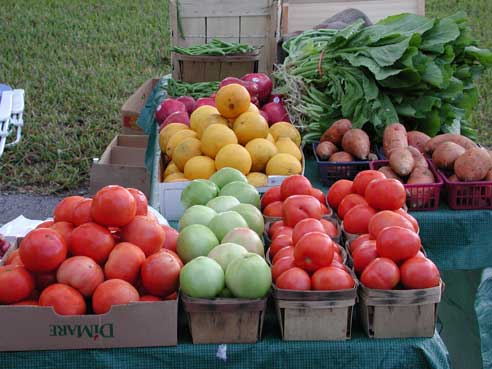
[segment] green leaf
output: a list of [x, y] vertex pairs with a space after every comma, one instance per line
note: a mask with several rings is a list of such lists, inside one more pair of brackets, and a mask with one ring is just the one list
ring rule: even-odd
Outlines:
[[479, 62], [479, 63], [489, 67], [492, 66], [492, 50], [488, 49], [481, 49], [474, 46], [469, 46], [465, 48], [465, 55], [469, 58]]
[[434, 109], [423, 119], [419, 121], [418, 128], [421, 132], [423, 132], [432, 137], [434, 136], [440, 131], [441, 127], [441, 120], [440, 115], [438, 110]]
[[433, 28], [425, 33], [424, 32], [421, 48], [423, 50], [435, 53], [444, 53], [444, 45], [453, 41], [457, 39], [460, 35], [460, 30], [458, 26], [455, 21], [449, 18], [444, 18], [443, 20], [437, 21]]

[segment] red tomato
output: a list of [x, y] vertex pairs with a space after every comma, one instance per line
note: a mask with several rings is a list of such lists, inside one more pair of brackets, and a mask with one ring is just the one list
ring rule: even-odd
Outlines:
[[55, 270], [65, 260], [67, 253], [67, 246], [62, 236], [56, 230], [45, 228], [40, 228], [29, 232], [20, 244], [19, 251], [20, 258], [27, 269], [33, 272], [47, 272]]
[[106, 279], [122, 279], [134, 285], [139, 275], [141, 266], [146, 259], [144, 252], [137, 246], [131, 243], [123, 242], [116, 245], [111, 252], [104, 267], [104, 275]]
[[296, 245], [303, 235], [312, 232], [319, 232], [326, 233], [323, 224], [319, 220], [312, 218], [305, 218], [299, 222], [295, 225], [292, 234], [292, 239], [293, 245]]
[[343, 179], [335, 182], [330, 188], [327, 195], [327, 202], [332, 208], [337, 209], [340, 203], [344, 197], [352, 193], [353, 182], [349, 180]]
[[56, 274], [55, 270], [51, 272], [41, 273], [36, 273], [34, 274], [35, 286], [37, 290], [41, 291], [45, 289], [47, 287], [57, 282]]
[[24, 300], [13, 304], [11, 305], [23, 306], [21, 305], [28, 306], [38, 306], [39, 304], [37, 300], [31, 299], [27, 299], [29, 300]]
[[351, 289], [355, 287], [355, 282], [351, 275], [344, 270], [332, 266], [328, 266], [317, 270], [311, 277], [311, 284], [313, 290], [340, 290]]
[[276, 230], [280, 228], [285, 226], [283, 221], [281, 220], [271, 223], [268, 227], [268, 235], [272, 238], [275, 231]]
[[309, 180], [305, 177], [301, 175], [293, 175], [284, 179], [281, 184], [280, 189], [281, 199], [285, 200], [289, 197], [295, 195], [311, 195], [312, 186]]
[[44, 228], [50, 228], [54, 223], [54, 222], [50, 220], [46, 220], [48, 221], [45, 221], [39, 224], [35, 229]]
[[354, 270], [358, 273], [362, 273], [369, 263], [378, 257], [377, 249], [375, 240], [368, 240], [363, 242], [360, 246], [356, 248], [352, 255]]
[[324, 228], [324, 232], [333, 238], [337, 236], [339, 232], [336, 225], [332, 222], [326, 219], [321, 218], [320, 221]]
[[321, 219], [322, 215], [321, 208], [321, 203], [317, 199], [312, 196], [308, 195], [293, 195], [286, 199], [283, 204], [282, 211], [284, 223], [288, 226], [292, 227], [294, 226], [303, 219], [308, 218]]
[[295, 290], [311, 290], [311, 279], [308, 273], [302, 269], [297, 267], [294, 267], [283, 272], [276, 280], [276, 287], [280, 289]]
[[101, 284], [104, 280], [104, 275], [100, 266], [92, 259], [86, 256], [74, 256], [64, 261], [60, 266], [57, 272], [56, 277], [59, 283], [63, 283], [72, 287], [79, 291], [84, 297], [90, 297], [99, 284]]
[[283, 214], [282, 215], [283, 202], [281, 201], [276, 201], [270, 203], [264, 208], [263, 213], [265, 216], [282, 218]]
[[344, 230], [349, 233], [354, 234], [364, 234], [368, 233], [368, 226], [371, 219], [377, 212], [371, 207], [369, 205], [361, 204], [353, 207], [345, 214], [343, 222]]
[[334, 252], [333, 260], [335, 260], [341, 263], [343, 263], [343, 259], [340, 253]]
[[293, 256], [287, 256], [277, 260], [275, 264], [273, 264], [271, 269], [272, 273], [272, 279], [275, 281], [283, 272], [296, 266], [295, 264], [295, 260]]
[[408, 289], [424, 289], [438, 286], [440, 283], [440, 274], [438, 269], [434, 263], [430, 259], [419, 257], [413, 257], [404, 262], [400, 268], [402, 285]]
[[5, 304], [11, 304], [28, 298], [34, 289], [34, 280], [32, 275], [22, 266], [8, 265], [0, 267], [0, 303]]
[[291, 238], [292, 238], [293, 230], [293, 228], [285, 226], [281, 226], [283, 227], [279, 227], [273, 232], [272, 236], [272, 240], [273, 240], [279, 236], [282, 235], [288, 236]]
[[71, 251], [73, 255], [80, 256], [87, 256], [91, 258], [99, 264], [104, 263], [108, 257], [115, 244], [114, 238], [113, 237], [108, 229], [95, 223], [85, 223], [73, 230], [71, 237]]
[[166, 252], [162, 251], [148, 257], [141, 266], [141, 277], [143, 286], [150, 294], [164, 297], [178, 290], [179, 283], [179, 277], [181, 266], [172, 255]]
[[103, 188], [97, 192], [93, 199], [91, 210], [91, 215], [95, 222], [101, 225], [113, 227], [123, 227], [132, 221], [136, 214], [137, 206], [135, 199], [131, 193], [126, 189], [120, 186], [111, 185]]
[[272, 264], [274, 264], [280, 259], [287, 256], [291, 256], [294, 257], [294, 247], [292, 246], [287, 246], [278, 251], [271, 261], [272, 261]]
[[405, 189], [402, 183], [395, 179], [382, 179], [380, 180], [374, 180], [369, 183], [366, 188], [365, 197], [370, 206], [371, 206], [377, 210], [396, 210], [404, 206], [406, 199], [406, 194]]
[[409, 220], [412, 225], [413, 225], [414, 231], [418, 233], [419, 231], [419, 225], [417, 220], [411, 215], [406, 211], [400, 208], [400, 209], [395, 210], [395, 212]]
[[178, 298], [177, 293], [178, 292], [173, 292], [173, 293], [163, 298], [163, 300], [176, 300]]
[[329, 236], [321, 232], [310, 232], [312, 233], [305, 234], [297, 243], [295, 247], [294, 254], [296, 265], [311, 273], [325, 266], [331, 265], [334, 253], [334, 247], [333, 242]]
[[63, 221], [61, 222], [57, 222], [55, 223], [51, 226], [49, 228], [53, 229], [59, 233], [61, 235], [65, 242], [68, 248], [70, 248], [70, 237], [72, 232], [74, 228], [73, 224], [68, 222]]
[[359, 236], [358, 237], [349, 243], [349, 245], [348, 249], [351, 254], [353, 254], [358, 247], [365, 241], [370, 239], [370, 235], [368, 234], [364, 234]]
[[315, 188], [311, 188], [310, 192], [309, 194], [314, 197], [318, 199], [318, 202], [319, 200], [321, 204], [326, 206], [326, 199], [324, 194], [322, 190]]
[[294, 246], [291, 236], [280, 234], [282, 235], [279, 235], [271, 242], [269, 250], [270, 250], [270, 257], [274, 257], [278, 251], [279, 252], [282, 248], [289, 246]]
[[367, 201], [361, 196], [357, 194], [350, 194], [346, 196], [345, 196], [338, 206], [338, 210], [337, 213], [339, 217], [339, 218], [343, 220], [345, 215], [349, 210], [357, 205], [359, 205], [363, 204], [367, 205]]
[[156, 296], [150, 295], [143, 295], [145, 296], [141, 296], [139, 300], [141, 302], [149, 302], [162, 301], [162, 299]]
[[271, 188], [265, 192], [261, 198], [261, 208], [264, 209], [271, 203], [279, 201], [281, 201], [280, 186], [276, 186]]
[[143, 250], [146, 256], [149, 256], [159, 251], [163, 247], [165, 240], [165, 232], [159, 224], [144, 216], [136, 216], [129, 224], [122, 229], [122, 240], [128, 242], [135, 244]]
[[127, 188], [127, 190], [131, 193], [134, 198], [136, 202], [136, 215], [144, 215], [144, 216], [148, 214], [148, 202], [146, 197], [144, 193], [141, 191], [137, 189], [133, 188]]
[[64, 221], [68, 222], [73, 223], [72, 216], [74, 209], [80, 202], [84, 200], [84, 198], [80, 196], [69, 196], [60, 201], [57, 205], [54, 210], [54, 222], [59, 222]]
[[163, 249], [159, 251], [170, 255], [174, 257], [180, 266], [181, 269], [184, 265], [182, 261], [176, 252], [174, 252], [171, 250], [165, 249]]
[[84, 200], [78, 203], [75, 207], [72, 214], [72, 220], [74, 225], [77, 226], [84, 224], [84, 223], [93, 222], [91, 215], [92, 199], [84, 199]]
[[373, 180], [378, 179], [384, 179], [387, 177], [383, 173], [375, 170], [364, 170], [366, 171], [359, 172], [354, 179], [353, 184], [352, 191], [364, 197], [367, 185]]
[[388, 227], [379, 232], [376, 243], [377, 250], [379, 255], [390, 259], [397, 263], [416, 256], [421, 247], [421, 241], [419, 236], [412, 230], [396, 226]]
[[39, 306], [52, 306], [55, 312], [60, 315], [82, 315], [86, 313], [86, 304], [82, 295], [74, 288], [64, 284], [58, 283], [49, 286], [42, 292], [39, 298]]
[[392, 260], [385, 258], [376, 258], [367, 266], [361, 276], [361, 281], [366, 288], [386, 290], [391, 290], [398, 285], [400, 278], [400, 272], [398, 267]]
[[11, 260], [9, 264], [7, 265], [12, 265], [25, 267], [23, 263], [19, 254], [16, 254]]
[[171, 250], [175, 252], [176, 252], [177, 239], [179, 235], [179, 232], [173, 228], [165, 225], [161, 225], [161, 228], [164, 230], [165, 234], [165, 241], [163, 245], [163, 248]]
[[369, 223], [368, 231], [372, 238], [376, 239], [380, 231], [387, 227], [396, 226], [406, 228], [413, 231], [414, 229], [413, 225], [406, 218], [399, 214], [393, 211], [385, 210], [387, 211], [382, 211], [373, 216]]
[[139, 301], [140, 297], [137, 290], [132, 285], [125, 281], [118, 279], [110, 279], [100, 284], [94, 292], [92, 299], [93, 310], [95, 314], [104, 314], [108, 312], [113, 305], [125, 305], [131, 302]]
[[12, 263], [12, 261], [13, 259], [19, 256], [19, 249], [16, 249], [14, 250], [6, 256], [4, 261], [4, 265], [8, 265]]
[[321, 203], [320, 202], [321, 209], [321, 213], [323, 216], [327, 215], [331, 215], [332, 212], [331, 211], [325, 204]]
[[341, 269], [345, 271], [348, 271], [348, 269], [344, 264], [337, 260], [335, 258], [332, 262], [331, 267], [333, 267]]
[[418, 251], [415, 257], [426, 258], [426, 257], [422, 251]]

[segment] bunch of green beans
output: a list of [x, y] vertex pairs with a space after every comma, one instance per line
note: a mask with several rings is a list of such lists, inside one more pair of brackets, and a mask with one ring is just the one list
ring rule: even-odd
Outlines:
[[168, 94], [172, 97], [186, 96], [190, 96], [196, 99], [209, 96], [215, 93], [218, 89], [220, 82], [216, 81], [212, 82], [188, 83], [170, 78], [168, 81], [167, 90]]
[[201, 55], [223, 55], [221, 56], [229, 55], [250, 53], [256, 50], [255, 48], [249, 45], [245, 44], [224, 41], [216, 39], [214, 39], [210, 42], [205, 44], [195, 45], [186, 48], [174, 46], [171, 51], [181, 54], [194, 56]]

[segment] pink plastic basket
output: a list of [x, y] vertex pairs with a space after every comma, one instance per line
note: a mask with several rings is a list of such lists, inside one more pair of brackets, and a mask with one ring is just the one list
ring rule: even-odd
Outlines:
[[455, 182], [449, 181], [448, 176], [445, 172], [439, 170], [439, 174], [444, 182], [448, 206], [452, 209], [457, 210], [489, 209], [492, 209], [492, 181], [459, 182]]
[[[439, 206], [440, 192], [444, 183], [433, 164], [430, 160], [427, 159], [430, 169], [434, 175], [436, 183], [430, 184], [403, 184], [407, 192], [407, 202], [408, 210], [417, 211], [427, 211], [436, 210]], [[370, 169], [377, 170], [384, 166], [389, 165], [389, 160], [380, 160], [378, 161], [374, 161], [370, 163]]]

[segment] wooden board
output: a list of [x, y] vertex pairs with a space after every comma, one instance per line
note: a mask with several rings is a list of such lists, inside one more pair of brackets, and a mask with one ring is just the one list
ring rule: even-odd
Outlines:
[[421, 15], [425, 15], [425, 0], [393, 0], [389, 1], [385, 0], [326, 0], [322, 1], [310, 0], [290, 0], [284, 3], [282, 13], [282, 24], [281, 28], [283, 34], [310, 29], [335, 14], [348, 8], [353, 8], [361, 10], [368, 16], [371, 21], [376, 22], [390, 15], [402, 13], [413, 13]]

